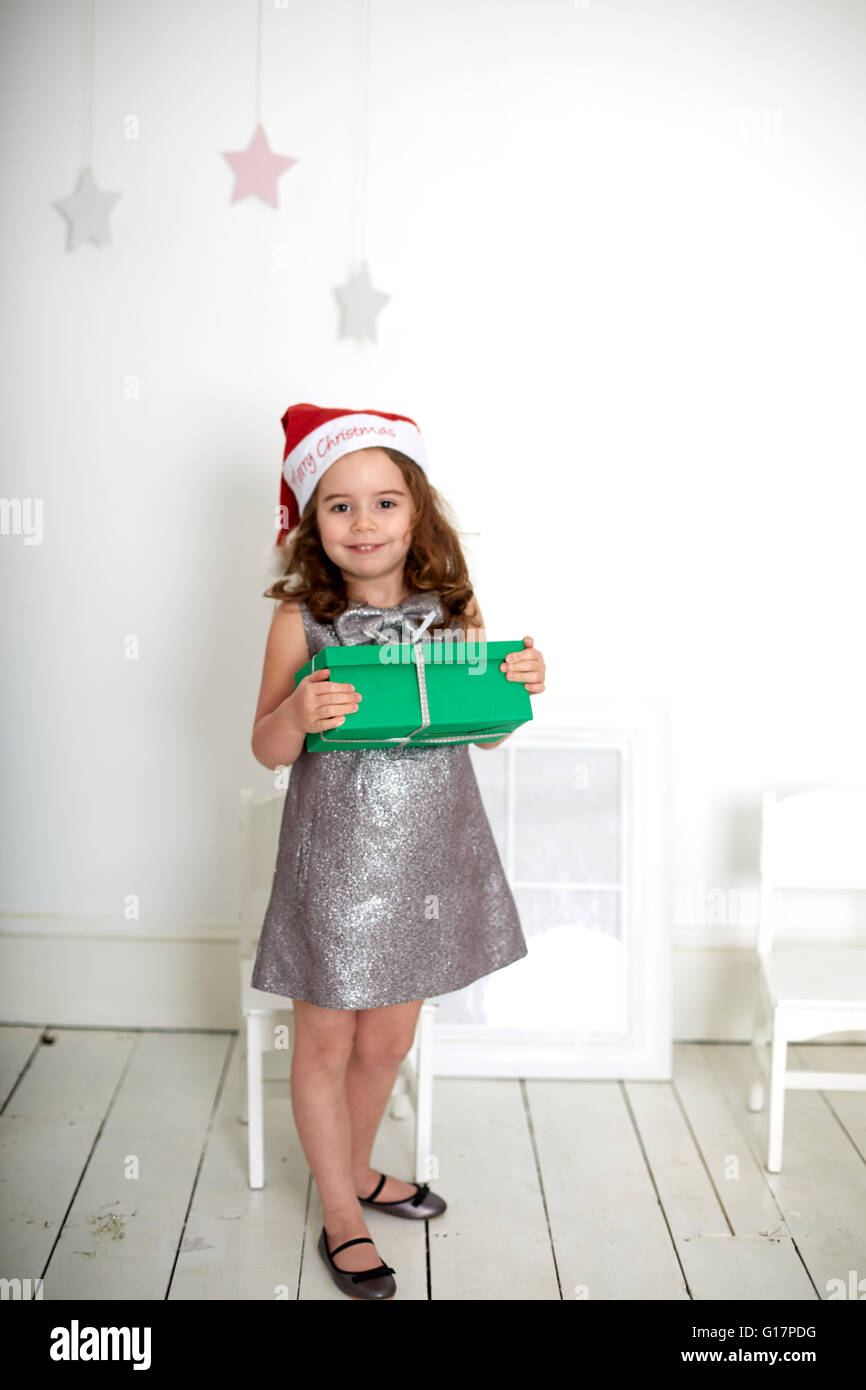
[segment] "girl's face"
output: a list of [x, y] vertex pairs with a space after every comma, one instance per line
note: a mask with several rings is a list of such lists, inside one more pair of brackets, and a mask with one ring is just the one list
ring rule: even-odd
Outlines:
[[316, 515], [323, 548], [328, 556], [340, 569], [345, 579], [380, 579], [396, 576], [401, 582], [411, 541], [412, 498], [400, 469], [382, 449], [374, 447], [353, 451], [330, 466], [319, 484]]

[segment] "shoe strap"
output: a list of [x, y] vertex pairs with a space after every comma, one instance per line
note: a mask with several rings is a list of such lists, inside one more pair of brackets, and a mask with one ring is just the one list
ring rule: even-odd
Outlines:
[[333, 1257], [336, 1254], [350, 1246], [360, 1243], [374, 1243], [372, 1238], [367, 1237], [365, 1238], [354, 1238], [345, 1242], [328, 1253]]
[[[402, 1205], [407, 1203], [417, 1207], [420, 1203], [424, 1201], [429, 1193], [429, 1185], [425, 1184], [421, 1185], [415, 1183], [416, 1193], [410, 1197], [387, 1202], [379, 1201], [372, 1204], [384, 1207]], [[372, 1198], [362, 1199], [372, 1203]], [[379, 1186], [376, 1190], [379, 1191], [382, 1185], [381, 1182]]]
[[379, 1181], [373, 1192], [368, 1198], [361, 1200], [385, 1207], [401, 1205], [408, 1202], [417, 1207], [427, 1196], [430, 1190], [428, 1185], [415, 1183], [416, 1192], [412, 1197], [386, 1202], [373, 1202], [382, 1189], [386, 1181], [386, 1174], [381, 1172]]
[[387, 1275], [394, 1274], [395, 1270], [387, 1265], [383, 1264], [378, 1267], [373, 1269], [362, 1271], [356, 1274], [352, 1275], [352, 1282], [359, 1283], [366, 1280]]
[[372, 1201], [382, 1189], [386, 1181], [386, 1174], [381, 1172], [379, 1181], [372, 1194], [368, 1198], [363, 1200]]

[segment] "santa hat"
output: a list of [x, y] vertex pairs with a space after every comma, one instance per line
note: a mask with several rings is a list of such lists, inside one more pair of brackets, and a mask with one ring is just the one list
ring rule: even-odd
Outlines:
[[294, 529], [321, 476], [338, 459], [351, 452], [370, 447], [394, 448], [407, 456], [427, 472], [427, 457], [418, 425], [407, 416], [377, 411], [322, 408], [307, 402], [289, 406], [282, 418], [285, 438], [280, 494], [281, 515], [288, 520], [279, 530], [276, 545], [280, 546], [284, 536]]

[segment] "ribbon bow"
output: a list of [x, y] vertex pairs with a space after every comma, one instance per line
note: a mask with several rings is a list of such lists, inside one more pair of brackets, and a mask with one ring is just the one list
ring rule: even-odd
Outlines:
[[[366, 604], [348, 608], [332, 621], [340, 645], [357, 645], [371, 642], [413, 642], [420, 639], [430, 626], [443, 620], [444, 615], [439, 598], [432, 594], [428, 599], [412, 596], [399, 605], [391, 607], [378, 607]], [[382, 627], [391, 631], [382, 633]]]
[[[349, 608], [332, 620], [335, 631], [341, 645], [361, 645], [372, 642], [386, 643], [394, 640], [414, 644], [417, 655], [416, 670], [421, 723], [404, 736], [387, 737], [383, 742], [400, 749], [429, 727], [431, 721], [427, 696], [422, 636], [434, 622], [444, 622], [444, 612], [439, 595], [432, 593], [426, 597], [411, 595], [400, 604], [392, 607], [378, 607], [361, 603]], [[335, 731], [329, 735], [321, 734], [325, 743], [337, 747], [363, 743], [363, 739], [347, 739]], [[438, 735], [430, 744], [462, 743], [475, 740], [476, 734]], [[411, 1201], [416, 1205], [421, 1202], [429, 1189], [425, 1185]], [[399, 624], [400, 630], [395, 634], [394, 629]], [[386, 626], [392, 630], [382, 632]]]

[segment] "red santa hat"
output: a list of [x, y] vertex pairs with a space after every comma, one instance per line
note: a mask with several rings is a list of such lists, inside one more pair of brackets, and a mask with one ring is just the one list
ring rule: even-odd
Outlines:
[[276, 545], [281, 545], [284, 537], [295, 527], [320, 478], [330, 465], [346, 454], [361, 449], [375, 447], [394, 448], [407, 456], [427, 472], [426, 452], [418, 426], [411, 418], [402, 415], [371, 410], [355, 410], [319, 407], [308, 402], [289, 406], [282, 418], [285, 440], [280, 492], [281, 517], [288, 522], [280, 527]]

